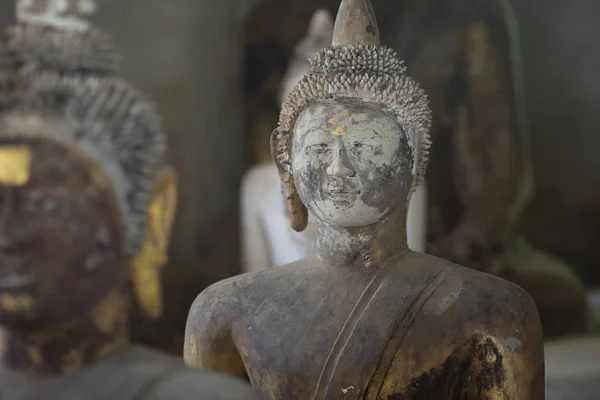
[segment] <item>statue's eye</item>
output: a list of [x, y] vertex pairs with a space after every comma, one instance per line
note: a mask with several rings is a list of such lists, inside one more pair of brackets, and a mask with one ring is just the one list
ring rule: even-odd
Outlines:
[[39, 194], [32, 194], [27, 200], [25, 206], [28, 211], [45, 212], [49, 212], [53, 211], [57, 209], [59, 205], [59, 201], [51, 196]]
[[321, 144], [316, 144], [312, 146], [310, 146], [311, 151], [313, 151], [317, 154], [321, 155], [322, 154], [326, 154], [330, 149], [329, 145], [326, 143], [319, 143]]
[[363, 144], [358, 142], [356, 142], [353, 144], [353, 148], [358, 149], [363, 147]]

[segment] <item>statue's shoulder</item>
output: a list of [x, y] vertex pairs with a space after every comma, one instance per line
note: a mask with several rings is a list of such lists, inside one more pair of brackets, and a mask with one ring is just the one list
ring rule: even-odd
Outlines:
[[240, 275], [219, 281], [205, 288], [195, 299], [190, 308], [189, 318], [194, 318], [194, 315], [200, 315], [204, 318], [213, 315], [221, 315], [223, 310], [230, 309], [236, 307], [240, 289], [244, 286], [244, 280]]
[[253, 301], [258, 301], [264, 295], [268, 297], [279, 291], [288, 283], [306, 279], [307, 271], [305, 260], [299, 260], [290, 264], [242, 274], [216, 282], [201, 292], [194, 301], [190, 309], [190, 317], [197, 313], [202, 314], [204, 319], [208, 315], [220, 315], [233, 313], [238, 315], [243, 312], [246, 307], [251, 306]]
[[499, 323], [512, 318], [515, 323], [521, 322], [521, 317], [535, 321], [539, 319], [536, 307], [531, 297], [523, 289], [509, 281], [493, 275], [464, 267], [443, 259], [430, 255], [414, 252], [407, 259], [414, 270], [418, 269], [430, 274], [440, 274], [443, 278], [439, 283], [438, 292], [445, 292], [452, 293], [457, 305], [463, 309], [465, 314], [474, 313], [483, 321], [492, 321]]
[[482, 307], [490, 308], [490, 311], [500, 312], [502, 308], [508, 307], [512, 307], [521, 311], [537, 315], [537, 310], [533, 300], [525, 290], [513, 283], [497, 276], [472, 269], [464, 267], [459, 267], [456, 272], [461, 279], [465, 288], [465, 293], [469, 293], [468, 301], [474, 301]]

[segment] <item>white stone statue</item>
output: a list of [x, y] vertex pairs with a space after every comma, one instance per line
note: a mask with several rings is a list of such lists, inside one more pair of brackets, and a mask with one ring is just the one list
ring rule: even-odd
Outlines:
[[[290, 226], [284, 197], [282, 196], [279, 175], [276, 165], [270, 161], [252, 167], [244, 177], [241, 190], [241, 218], [242, 272], [255, 271], [270, 266], [277, 266], [287, 264], [305, 257], [313, 250], [315, 239], [312, 218], [309, 214], [308, 228], [301, 232], [294, 231]], [[319, 9], [312, 16], [306, 37], [298, 43], [283, 80], [279, 96], [280, 103], [309, 69], [309, 62], [321, 49], [330, 45], [332, 40], [334, 25], [333, 19], [327, 10]], [[409, 207], [407, 222], [408, 244], [412, 250], [424, 252], [425, 248], [427, 197], [425, 185], [420, 185], [412, 196]]]

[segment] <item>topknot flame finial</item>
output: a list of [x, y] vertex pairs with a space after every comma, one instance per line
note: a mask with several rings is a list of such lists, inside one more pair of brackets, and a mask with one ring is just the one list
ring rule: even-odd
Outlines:
[[376, 46], [380, 45], [379, 31], [373, 8], [370, 0], [342, 0], [338, 12], [335, 23], [333, 41], [333, 46], [343, 46], [355, 44], [372, 45]]
[[16, 15], [19, 22], [49, 26], [64, 30], [69, 30], [84, 31], [88, 29], [90, 24], [87, 18], [96, 11], [96, 4], [94, 0], [17, 0], [16, 7]]

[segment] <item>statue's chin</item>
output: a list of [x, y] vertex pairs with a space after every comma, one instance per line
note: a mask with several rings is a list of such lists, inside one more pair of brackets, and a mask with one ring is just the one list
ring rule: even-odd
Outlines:
[[315, 216], [319, 219], [332, 227], [343, 228], [360, 228], [376, 224], [386, 218], [389, 213], [389, 210], [382, 210], [368, 206], [358, 201], [338, 201], [328, 200], [322, 202], [320, 206], [316, 209]]

